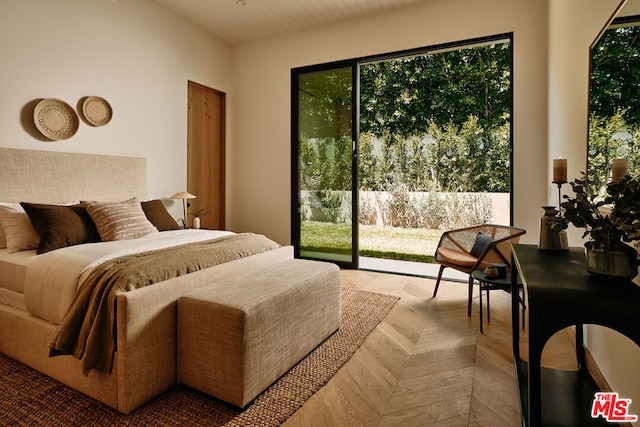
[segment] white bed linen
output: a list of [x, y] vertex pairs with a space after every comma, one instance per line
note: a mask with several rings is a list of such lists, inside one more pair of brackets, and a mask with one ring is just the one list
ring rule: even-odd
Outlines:
[[6, 289], [17, 293], [24, 294], [24, 283], [27, 267], [30, 261], [36, 257], [37, 257], [36, 250], [27, 250], [14, 253], [9, 253], [7, 249], [0, 249], [0, 288]]
[[92, 268], [111, 259], [130, 254], [212, 239], [233, 233], [228, 231], [212, 230], [191, 230], [177, 230], [151, 234], [137, 239], [83, 244], [55, 250], [35, 257], [27, 266], [24, 289], [26, 307], [31, 314], [55, 324], [59, 324], [72, 301], [77, 288]]
[[6, 305], [22, 310], [26, 312], [27, 310], [26, 308], [24, 294], [22, 293], [12, 291], [4, 288], [0, 288], [0, 305]]

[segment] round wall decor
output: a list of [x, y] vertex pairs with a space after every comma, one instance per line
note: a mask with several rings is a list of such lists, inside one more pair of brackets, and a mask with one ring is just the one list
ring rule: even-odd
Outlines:
[[112, 109], [108, 102], [104, 98], [93, 96], [89, 96], [82, 102], [82, 112], [86, 121], [95, 126], [102, 126], [106, 124], [111, 120], [112, 114]]
[[53, 140], [60, 140], [69, 138], [75, 134], [78, 129], [79, 124], [79, 120], [77, 115], [73, 108], [63, 101], [53, 98], [46, 98], [39, 102], [34, 109], [34, 120], [36, 128], [46, 137]]

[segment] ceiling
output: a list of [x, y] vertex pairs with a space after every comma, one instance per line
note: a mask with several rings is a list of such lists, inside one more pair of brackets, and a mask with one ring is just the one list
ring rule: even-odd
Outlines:
[[428, 0], [151, 0], [190, 21], [208, 30], [215, 35], [231, 43], [238, 43], [263, 38], [269, 36], [351, 19], [421, 3]]

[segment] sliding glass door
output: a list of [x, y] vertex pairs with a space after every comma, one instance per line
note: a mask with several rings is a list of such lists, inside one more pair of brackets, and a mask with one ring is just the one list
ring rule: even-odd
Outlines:
[[511, 80], [512, 46], [510, 33], [389, 54], [293, 69], [291, 90], [292, 154], [292, 240], [297, 257], [332, 261], [344, 267], [382, 269], [379, 259], [430, 262], [442, 230], [483, 223], [511, 224]]
[[356, 151], [357, 129], [357, 66], [355, 62], [345, 62], [292, 70], [292, 178], [292, 238], [297, 257], [332, 261], [344, 267], [357, 268], [358, 253], [357, 242], [357, 194], [356, 187], [357, 172]]

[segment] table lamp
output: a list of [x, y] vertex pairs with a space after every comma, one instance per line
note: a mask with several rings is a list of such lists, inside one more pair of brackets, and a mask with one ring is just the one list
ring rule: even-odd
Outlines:
[[182, 191], [184, 192], [179, 192], [170, 197], [172, 199], [182, 199], [183, 205], [183, 224], [185, 229], [188, 228], [187, 223], [187, 199], [192, 199], [196, 198], [196, 196], [190, 193], [186, 192]]

